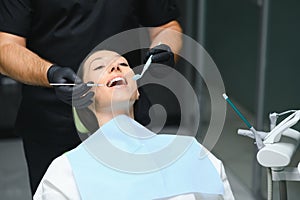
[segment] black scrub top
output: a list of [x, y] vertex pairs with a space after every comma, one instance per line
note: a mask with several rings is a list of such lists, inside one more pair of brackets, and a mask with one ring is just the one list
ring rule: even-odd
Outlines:
[[[61, 66], [70, 67], [76, 72], [82, 61], [90, 51], [102, 41], [120, 32], [142, 26], [149, 27], [162, 25], [177, 18], [179, 14], [174, 0], [0, 0], [0, 31], [11, 33], [27, 38], [27, 48], [38, 54], [41, 57]], [[25, 85], [23, 85], [22, 94], [22, 99], [16, 123], [16, 131], [23, 137], [35, 140], [41, 140], [58, 144], [64, 145], [68, 144], [73, 145], [79, 142], [73, 120], [71, 107], [57, 99], [52, 88], [48, 88]]]

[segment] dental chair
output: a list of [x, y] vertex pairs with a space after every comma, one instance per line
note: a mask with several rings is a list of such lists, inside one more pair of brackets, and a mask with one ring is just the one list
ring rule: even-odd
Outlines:
[[[292, 110], [281, 113], [272, 113], [269, 115], [270, 123], [270, 132], [258, 131], [254, 131], [242, 129], [238, 129], [238, 134], [240, 135], [247, 136], [255, 140], [256, 145], [257, 143], [258, 151], [256, 157], [259, 164], [267, 169], [268, 196], [268, 200], [272, 200], [273, 192], [273, 182], [279, 182], [280, 200], [287, 200], [287, 190], [286, 181], [300, 181], [300, 161], [298, 166], [292, 167], [290, 165], [294, 155], [299, 145], [300, 139], [300, 133], [296, 130], [292, 128], [300, 119], [300, 110]], [[292, 113], [278, 124], [276, 126], [277, 119], [281, 116], [285, 115], [291, 113]]]

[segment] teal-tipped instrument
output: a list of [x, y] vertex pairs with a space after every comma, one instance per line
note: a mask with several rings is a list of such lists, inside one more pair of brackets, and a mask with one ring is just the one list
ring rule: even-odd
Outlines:
[[252, 132], [254, 134], [257, 147], [259, 148], [257, 149], [262, 149], [260, 148], [264, 147], [264, 145], [262, 141], [262, 140], [257, 133], [257, 131], [255, 129], [249, 122], [242, 114], [233, 103], [225, 93], [223, 95], [224, 98], [229, 104], [237, 114], [243, 121]]
[[226, 94], [224, 92], [223, 96], [224, 98], [234, 110], [238, 115], [244, 122], [247, 126], [250, 130], [252, 126], [249, 122], [242, 114], [232, 102]]

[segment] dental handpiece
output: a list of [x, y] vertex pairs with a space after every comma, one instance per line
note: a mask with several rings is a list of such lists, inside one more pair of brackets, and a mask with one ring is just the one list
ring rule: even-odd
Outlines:
[[[50, 83], [51, 86], [75, 86], [80, 84], [70, 83]], [[105, 84], [90, 83], [86, 83], [87, 86], [92, 87], [104, 86]]]

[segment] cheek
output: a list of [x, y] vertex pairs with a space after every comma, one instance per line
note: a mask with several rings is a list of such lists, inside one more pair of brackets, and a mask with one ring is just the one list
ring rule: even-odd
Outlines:
[[90, 72], [86, 74], [85, 82], [92, 81], [95, 83], [103, 83], [101, 82], [104, 76], [104, 72], [101, 70], [97, 70], [95, 71], [88, 71]]
[[97, 87], [96, 91], [95, 89], [95, 94], [94, 98], [95, 106], [98, 107], [107, 106], [111, 101], [112, 94], [108, 91], [99, 87]]
[[130, 88], [133, 93], [138, 93], [137, 85], [136, 81], [131, 80], [129, 84], [130, 84]]
[[95, 99], [102, 101], [103, 100], [108, 99], [111, 95], [111, 93], [107, 90], [106, 90], [101, 87], [96, 87], [95, 94]]
[[129, 76], [129, 73], [127, 74], [128, 76], [127, 77], [128, 87], [129, 85], [127, 93], [128, 92], [130, 96], [131, 101], [132, 100], [134, 100], [138, 99], [139, 95], [137, 87], [137, 85], [136, 80], [135, 82], [132, 78], [134, 74], [133, 73], [132, 71]]

